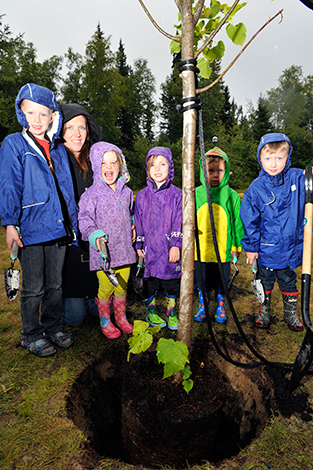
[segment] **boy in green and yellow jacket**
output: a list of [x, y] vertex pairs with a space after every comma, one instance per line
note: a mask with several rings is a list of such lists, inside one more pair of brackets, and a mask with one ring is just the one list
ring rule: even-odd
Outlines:
[[[230, 262], [234, 256], [238, 258], [242, 248], [240, 241], [244, 234], [242, 223], [240, 217], [240, 196], [228, 186], [230, 174], [228, 156], [220, 149], [216, 147], [206, 152], [206, 165], [211, 197], [217, 241], [225, 279], [228, 285], [230, 274]], [[201, 186], [196, 188], [196, 206], [200, 253], [200, 264], [197, 259], [197, 253], [195, 249], [195, 283], [199, 293], [199, 309], [194, 317], [195, 321], [203, 322], [205, 318], [203, 295], [201, 288], [198, 269], [202, 269], [202, 276], [206, 290], [205, 294], [207, 298], [211, 290], [215, 290], [215, 319], [217, 323], [223, 323], [227, 321], [224, 302], [224, 291], [214, 248], [205, 183], [202, 167], [200, 160], [200, 176]]]

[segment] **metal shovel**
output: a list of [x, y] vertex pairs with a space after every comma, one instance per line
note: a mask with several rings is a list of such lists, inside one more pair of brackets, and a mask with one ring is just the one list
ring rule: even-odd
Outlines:
[[142, 292], [143, 286], [144, 265], [144, 258], [141, 256], [139, 256], [137, 264], [137, 269], [136, 273], [133, 277], [133, 283], [134, 289], [137, 294], [139, 294]]
[[102, 259], [103, 263], [101, 267], [103, 271], [106, 275], [111, 283], [116, 287], [120, 284], [119, 283], [116, 275], [113, 270], [109, 267], [109, 257], [108, 252], [107, 243], [100, 239], [99, 241], [100, 243], [100, 247]]
[[264, 288], [260, 279], [257, 279], [258, 266], [256, 257], [254, 259], [252, 265], [252, 271], [254, 274], [254, 278], [251, 282], [252, 288], [254, 293], [261, 304], [264, 303], [265, 299], [265, 295]]
[[11, 267], [7, 269], [4, 269], [4, 281], [6, 293], [10, 301], [15, 300], [18, 294], [20, 281], [20, 271], [16, 269], [13, 269], [16, 260], [18, 255], [18, 245], [15, 240], [12, 245], [12, 249], [10, 254], [11, 262]]
[[313, 188], [312, 167], [307, 167], [305, 171], [305, 219], [303, 248], [302, 271], [301, 298], [301, 309], [303, 321], [306, 331], [304, 338], [294, 363], [293, 370], [291, 377], [289, 388], [291, 392], [295, 390], [312, 363], [313, 357], [313, 328], [310, 317], [310, 297], [311, 275], [312, 251], [312, 221], [313, 199]]

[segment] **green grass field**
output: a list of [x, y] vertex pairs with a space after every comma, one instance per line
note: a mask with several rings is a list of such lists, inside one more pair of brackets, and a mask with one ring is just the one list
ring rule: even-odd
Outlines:
[[[2, 279], [0, 291], [1, 306], [0, 313], [0, 470], [68, 470], [102, 469], [119, 470], [143, 469], [116, 460], [106, 459], [95, 460], [85, 449], [86, 438], [67, 416], [66, 407], [66, 397], [76, 377], [93, 361], [104, 356], [110, 345], [110, 341], [102, 336], [96, 321], [87, 320], [83, 326], [72, 329], [75, 345], [67, 351], [59, 351], [55, 356], [45, 359], [38, 358], [17, 346], [20, 338], [21, 323], [19, 309], [19, 298], [12, 302], [7, 299]], [[206, 463], [188, 468], [189, 470], [230, 469], [256, 470], [267, 469], [313, 469], [313, 420], [303, 419], [296, 411], [288, 418], [276, 411], [272, 413], [262, 434], [234, 458], [215, 464]], [[232, 292], [233, 304], [244, 329], [256, 348], [269, 360], [280, 362], [293, 362], [303, 338], [303, 333], [295, 333], [289, 330], [282, 320], [282, 303], [278, 289], [274, 289], [272, 302], [275, 320], [269, 331], [255, 331], [252, 315], [257, 311], [258, 304], [250, 285], [252, 274], [243, 254], [238, 263], [240, 272], [235, 281], [235, 287]], [[229, 318], [226, 326], [215, 328], [218, 337], [230, 342], [237, 334], [233, 319]], [[306, 375], [296, 393], [307, 392], [308, 402], [313, 407], [313, 376]], [[6, 247], [3, 228], [0, 232], [0, 255], [1, 269], [9, 267], [9, 253]], [[144, 319], [144, 307], [139, 303], [128, 306], [133, 319]], [[209, 335], [204, 325], [195, 324], [193, 335]], [[128, 338], [124, 336], [118, 340], [124, 343]], [[302, 270], [298, 269], [299, 281]]]

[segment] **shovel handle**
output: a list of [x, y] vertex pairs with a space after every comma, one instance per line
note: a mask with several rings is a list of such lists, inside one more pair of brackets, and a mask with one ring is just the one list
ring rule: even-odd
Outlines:
[[312, 225], [313, 203], [313, 188], [312, 167], [306, 167], [305, 174], [305, 219], [304, 234], [303, 249], [302, 270], [302, 274], [311, 274], [312, 242]]

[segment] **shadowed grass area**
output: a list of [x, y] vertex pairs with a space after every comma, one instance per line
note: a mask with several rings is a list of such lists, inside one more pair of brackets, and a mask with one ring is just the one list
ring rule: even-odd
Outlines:
[[[11, 303], [6, 297], [2, 279], [0, 292], [0, 470], [40, 470], [44, 469], [59, 470], [82, 470], [86, 469], [105, 470], [145, 470], [140, 466], [132, 466], [117, 460], [101, 459], [88, 447], [86, 438], [67, 416], [65, 405], [68, 392], [74, 380], [85, 367], [97, 358], [103, 357], [113, 344], [100, 333], [97, 319], [90, 318], [81, 327], [73, 328], [74, 346], [67, 351], [59, 350], [55, 356], [45, 359], [35, 357], [17, 345], [20, 339], [21, 322], [19, 308], [19, 297]], [[237, 456], [216, 464], [207, 463], [185, 468], [190, 470], [237, 469], [313, 469], [313, 422], [311, 412], [303, 416], [296, 412], [286, 417], [275, 411], [261, 435]], [[279, 289], [275, 287], [272, 298], [273, 323], [268, 331], [256, 330], [253, 324], [258, 305], [250, 284], [252, 277], [251, 267], [246, 265], [244, 253], [238, 263], [240, 273], [231, 292], [234, 307], [245, 333], [254, 348], [271, 361], [293, 363], [303, 338], [303, 333], [295, 333], [288, 329], [282, 318], [283, 307]], [[243, 349], [247, 350], [237, 330], [227, 306], [228, 320], [227, 325], [212, 325], [221, 345], [234, 342]], [[134, 297], [129, 297], [128, 315], [131, 320], [138, 319], [144, 320], [144, 306]], [[4, 230], [0, 228], [0, 261], [2, 270], [10, 266], [9, 253], [6, 247]], [[308, 375], [303, 378], [301, 386], [295, 393], [306, 392], [313, 411], [313, 377]], [[193, 338], [206, 337], [210, 341], [206, 324], [194, 324]], [[158, 297], [157, 304], [162, 317], [165, 312], [165, 303], [163, 297]], [[175, 338], [176, 334], [166, 329], [159, 334]], [[123, 335], [118, 341], [124, 346], [128, 337]], [[194, 300], [194, 313], [198, 307], [196, 294]], [[301, 270], [297, 270], [300, 288]], [[162, 470], [174, 470], [164, 466]]]

